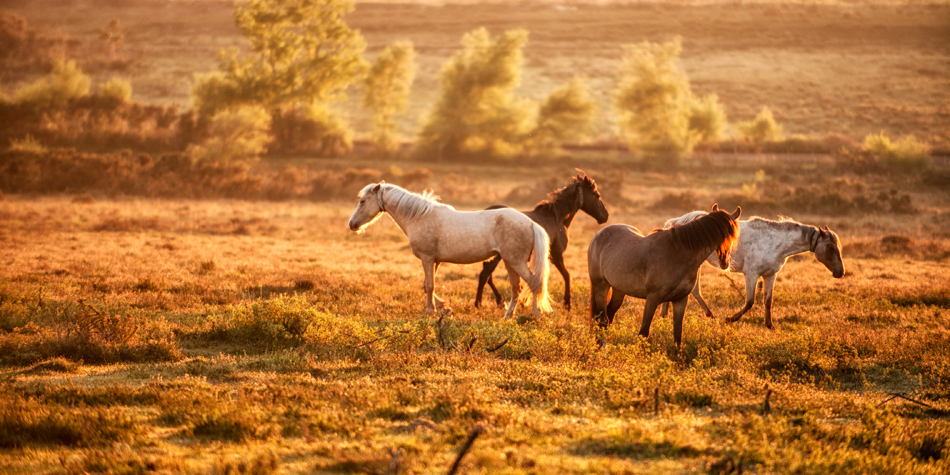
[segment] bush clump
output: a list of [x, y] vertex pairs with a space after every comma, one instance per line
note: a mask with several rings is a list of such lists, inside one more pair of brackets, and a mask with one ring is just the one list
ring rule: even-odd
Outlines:
[[780, 140], [782, 137], [782, 126], [775, 121], [772, 111], [767, 107], [763, 107], [759, 114], [753, 120], [740, 122], [736, 125], [741, 137], [753, 143], [758, 144]]
[[892, 141], [887, 135], [882, 132], [878, 134], [871, 134], [865, 137], [862, 149], [880, 159], [889, 166], [906, 171], [920, 171], [930, 168], [932, 164], [929, 146], [912, 136], [906, 136], [896, 141]]

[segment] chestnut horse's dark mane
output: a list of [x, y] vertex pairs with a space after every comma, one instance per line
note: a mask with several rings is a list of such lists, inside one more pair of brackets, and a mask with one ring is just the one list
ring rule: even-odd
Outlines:
[[585, 186], [589, 188], [592, 193], [597, 191], [596, 183], [591, 178], [585, 175], [578, 175], [572, 178], [571, 183], [562, 188], [550, 193], [551, 199], [538, 202], [532, 211], [537, 212], [547, 212], [554, 215], [557, 222], [561, 222], [570, 214], [577, 211], [575, 203], [577, 189], [581, 186]]
[[724, 250], [730, 248], [737, 238], [739, 227], [737, 223], [727, 211], [719, 210], [684, 224], [674, 226], [667, 231], [671, 233], [674, 246], [691, 251], [698, 251], [711, 248], [718, 248]]

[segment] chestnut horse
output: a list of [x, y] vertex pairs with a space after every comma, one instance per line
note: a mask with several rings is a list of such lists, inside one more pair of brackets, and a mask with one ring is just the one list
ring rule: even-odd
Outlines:
[[711, 213], [694, 221], [665, 230], [657, 230], [646, 236], [632, 226], [619, 224], [603, 228], [593, 237], [588, 250], [588, 265], [591, 284], [590, 322], [592, 330], [595, 321], [603, 329], [612, 323], [617, 312], [628, 295], [646, 300], [639, 334], [647, 338], [657, 306], [665, 302], [672, 302], [674, 311], [673, 327], [674, 339], [678, 347], [681, 346], [684, 314], [690, 293], [694, 287], [699, 268], [711, 252], [715, 252], [723, 266], [728, 264], [732, 250], [740, 232], [736, 219], [741, 215], [741, 207], [730, 214], [713, 205]]

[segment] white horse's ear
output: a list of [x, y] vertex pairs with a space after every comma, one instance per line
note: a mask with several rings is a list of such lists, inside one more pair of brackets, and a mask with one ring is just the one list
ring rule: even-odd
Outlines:
[[381, 180], [379, 184], [379, 185], [386, 184], [385, 180]]
[[379, 191], [382, 183], [379, 183], [381, 184], [377, 184], [373, 189], [372, 192], [375, 193]]
[[740, 217], [741, 213], [741, 206], [737, 206], [736, 210], [731, 215], [731, 216], [733, 220], [737, 220]]
[[718, 203], [716, 203], [712, 206], [711, 210], [712, 212], [719, 211], [719, 208]]

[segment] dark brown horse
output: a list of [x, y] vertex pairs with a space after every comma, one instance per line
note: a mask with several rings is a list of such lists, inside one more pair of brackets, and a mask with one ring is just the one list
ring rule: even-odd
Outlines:
[[[601, 224], [607, 221], [609, 215], [595, 182], [579, 169], [579, 174], [572, 178], [571, 182], [565, 187], [550, 193], [551, 199], [539, 202], [532, 210], [522, 212], [546, 231], [550, 239], [550, 260], [562, 275], [565, 285], [563, 300], [564, 306], [570, 311], [571, 305], [571, 296], [570, 275], [564, 264], [563, 254], [569, 242], [569, 229], [578, 211], [584, 211]], [[480, 305], [485, 284], [487, 283], [493, 291], [497, 305], [503, 306], [502, 296], [493, 283], [492, 274], [500, 261], [500, 256], [483, 264], [483, 269], [480, 275], [475, 300], [476, 308]], [[505, 206], [494, 206], [487, 209], [501, 208]]]
[[641, 336], [648, 337], [655, 311], [663, 302], [672, 302], [674, 311], [674, 339], [678, 347], [681, 345], [683, 320], [689, 295], [695, 285], [699, 268], [712, 251], [716, 251], [723, 268], [728, 265], [733, 247], [738, 240], [740, 229], [736, 221], [742, 212], [740, 207], [730, 214], [713, 205], [712, 212], [702, 218], [664, 230], [657, 230], [645, 236], [632, 226], [619, 224], [603, 228], [593, 237], [588, 250], [588, 263], [591, 285], [590, 322], [592, 330], [595, 321], [602, 329], [610, 325], [627, 295], [646, 300], [640, 332]]

